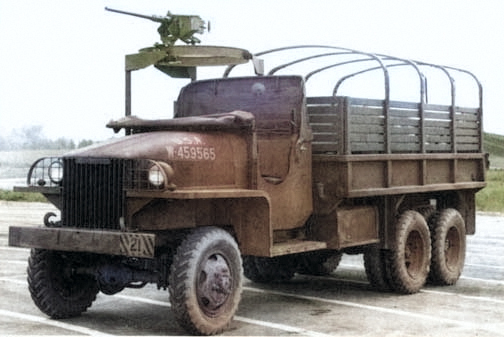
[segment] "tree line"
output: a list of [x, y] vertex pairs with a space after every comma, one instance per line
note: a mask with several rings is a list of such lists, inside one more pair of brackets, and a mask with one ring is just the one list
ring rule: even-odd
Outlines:
[[18, 129], [13, 129], [9, 135], [0, 135], [0, 150], [8, 151], [19, 150], [39, 150], [43, 149], [66, 150], [70, 150], [87, 146], [93, 144], [93, 140], [81, 140], [76, 144], [74, 140], [63, 137], [55, 139], [50, 139], [45, 136], [43, 132], [43, 127], [39, 125], [35, 126], [29, 126]]

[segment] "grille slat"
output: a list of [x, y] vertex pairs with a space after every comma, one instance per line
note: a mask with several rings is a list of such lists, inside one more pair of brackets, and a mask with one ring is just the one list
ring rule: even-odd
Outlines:
[[124, 201], [123, 184], [125, 161], [118, 159], [86, 158], [65, 158], [64, 162], [63, 197], [62, 222], [64, 226], [93, 229], [120, 229], [120, 220], [124, 212]]

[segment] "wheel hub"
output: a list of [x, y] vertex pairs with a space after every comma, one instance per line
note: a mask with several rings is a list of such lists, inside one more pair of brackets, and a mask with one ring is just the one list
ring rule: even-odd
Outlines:
[[414, 278], [418, 275], [421, 269], [422, 265], [422, 261], [423, 243], [421, 237], [419, 233], [415, 231], [410, 233], [407, 239], [405, 250], [405, 262], [407, 271], [410, 276]]
[[448, 231], [445, 242], [445, 257], [446, 265], [449, 270], [456, 270], [457, 266], [459, 260], [460, 250], [458, 243], [460, 242], [460, 237], [456, 227], [452, 227]]
[[202, 266], [199, 279], [198, 288], [198, 298], [201, 305], [206, 314], [211, 315], [215, 314], [218, 309], [226, 302], [232, 290], [232, 278], [229, 266], [224, 258], [218, 254], [214, 254], [207, 259]]

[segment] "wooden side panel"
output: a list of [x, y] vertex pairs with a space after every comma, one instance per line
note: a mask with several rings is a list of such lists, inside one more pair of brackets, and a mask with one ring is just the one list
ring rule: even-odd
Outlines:
[[383, 188], [387, 187], [387, 169], [386, 167], [387, 163], [383, 161], [368, 161], [364, 162], [352, 162], [350, 168], [351, 166], [351, 189], [358, 189], [356, 190], [371, 188]]
[[403, 186], [422, 185], [422, 161], [414, 160], [405, 160], [403, 161], [395, 161], [391, 162], [391, 167], [393, 174], [391, 174], [391, 186]]
[[426, 168], [427, 170], [426, 174], [427, 184], [436, 184], [449, 183], [453, 183], [453, 161], [449, 160], [432, 160], [427, 162]]
[[404, 153], [432, 153], [481, 152], [481, 134], [480, 111], [476, 108], [455, 107], [455, 112], [450, 106], [391, 101], [387, 112], [384, 101], [380, 100], [343, 97], [316, 97], [307, 99], [310, 124], [315, 134], [314, 153], [355, 154]]
[[484, 181], [484, 169], [477, 161], [471, 160], [461, 160], [463, 159], [457, 161], [457, 169], [455, 178], [457, 182], [470, 181]]
[[410, 193], [421, 193], [432, 191], [467, 189], [479, 189], [484, 187], [485, 159], [484, 154], [470, 154], [384, 154], [339, 156], [325, 155], [314, 156], [313, 165], [313, 188], [315, 212], [325, 214], [344, 198], [374, 196]]
[[328, 102], [327, 97], [318, 98], [313, 97], [309, 99], [307, 104], [308, 118], [313, 134], [312, 149], [314, 153], [323, 153], [342, 154], [343, 152], [344, 138], [344, 128], [342, 112], [344, 108], [344, 99], [338, 97], [336, 101]]

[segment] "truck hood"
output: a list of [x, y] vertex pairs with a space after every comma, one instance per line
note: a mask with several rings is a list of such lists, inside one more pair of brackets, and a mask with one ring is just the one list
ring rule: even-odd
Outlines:
[[[202, 126], [206, 121], [192, 131], [184, 131], [188, 126], [176, 127], [168, 123], [173, 130], [169, 131], [165, 130], [139, 133], [119, 138], [67, 153], [63, 156], [70, 159], [79, 157], [117, 159], [146, 159], [168, 163], [173, 168], [175, 175], [173, 182], [178, 188], [227, 187], [245, 188], [248, 184], [249, 170], [247, 165], [251, 159], [252, 153], [251, 142], [252, 132], [251, 123], [245, 126], [246, 130], [237, 130], [232, 116], [223, 118], [227, 121], [217, 120], [210, 122], [209, 130]], [[215, 125], [219, 125], [230, 122], [231, 128], [214, 128]], [[242, 123], [243, 119], [237, 122]], [[253, 119], [249, 121], [253, 123]]]
[[229, 131], [252, 130], [256, 127], [254, 117], [251, 113], [242, 111], [234, 111], [227, 113], [170, 119], [147, 120], [132, 116], [125, 117], [116, 121], [109, 122], [107, 126], [117, 132], [122, 128], [132, 130], [134, 134], [126, 137], [118, 138], [66, 153], [64, 157], [101, 157], [131, 159], [147, 159], [169, 161], [183, 158], [172, 155], [177, 148], [183, 145], [205, 147], [215, 147], [222, 148], [226, 140], [233, 141], [228, 137], [221, 137], [224, 133], [228, 134]]

